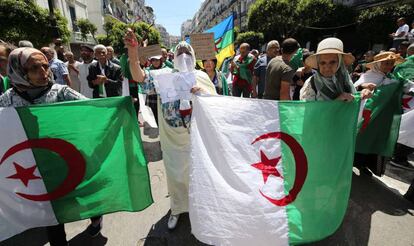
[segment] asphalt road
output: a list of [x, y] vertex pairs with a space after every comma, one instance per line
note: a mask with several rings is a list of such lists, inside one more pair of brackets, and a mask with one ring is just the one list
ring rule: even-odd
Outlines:
[[[414, 204], [407, 202], [401, 195], [407, 190], [409, 182], [414, 176], [414, 172], [393, 167], [388, 165], [386, 175], [380, 178], [359, 174], [358, 170], [354, 170], [351, 194], [348, 209], [343, 224], [332, 236], [316, 243], [308, 244], [314, 246], [362, 246], [366, 245], [375, 246], [391, 245], [396, 246], [414, 246]], [[96, 246], [106, 245], [113, 246], [129, 246], [146, 245], [151, 246], [166, 245], [171, 246], [204, 245], [192, 237], [188, 214], [181, 216], [177, 228], [173, 231], [168, 231], [166, 223], [168, 218], [169, 202], [165, 170], [163, 165], [161, 152], [156, 129], [145, 128], [143, 136], [144, 148], [148, 158], [154, 204], [142, 212], [134, 213], [117, 213], [104, 216], [104, 225], [101, 235], [91, 239], [85, 231], [90, 221], [87, 220], [66, 224], [66, 233], [71, 246], [83, 246], [87, 245]], [[25, 232], [1, 243], [0, 246], [49, 245], [44, 228], [36, 228]]]

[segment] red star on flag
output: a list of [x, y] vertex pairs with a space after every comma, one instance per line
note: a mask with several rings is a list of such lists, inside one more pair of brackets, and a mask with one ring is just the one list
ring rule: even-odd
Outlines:
[[282, 157], [278, 157], [274, 159], [270, 159], [265, 155], [263, 151], [260, 151], [261, 155], [261, 162], [253, 164], [251, 165], [254, 167], [262, 171], [263, 179], [264, 179], [264, 183], [266, 183], [269, 175], [273, 175], [277, 177], [282, 177], [282, 176], [276, 168], [276, 167], [279, 162], [281, 158]]
[[411, 96], [407, 97], [404, 97], [402, 100], [403, 108], [405, 109], [409, 109], [411, 108], [409, 104], [408, 103], [414, 98]]
[[15, 174], [6, 178], [11, 179], [20, 179], [27, 188], [28, 184], [28, 182], [31, 180], [40, 179], [42, 178], [34, 175], [34, 171], [36, 170], [37, 166], [35, 165], [31, 167], [27, 168], [27, 169], [14, 162], [13, 164], [14, 164], [16, 170], [16, 174]]

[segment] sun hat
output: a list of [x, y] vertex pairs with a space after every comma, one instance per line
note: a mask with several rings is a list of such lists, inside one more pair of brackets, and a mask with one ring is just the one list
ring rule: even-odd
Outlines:
[[152, 56], [148, 59], [150, 60], [157, 59], [155, 60], [160, 60], [162, 57], [162, 55], [155, 55], [157, 56]]
[[355, 59], [353, 55], [350, 53], [344, 53], [343, 48], [343, 43], [340, 39], [336, 38], [326, 38], [319, 43], [317, 48], [317, 52], [314, 54], [308, 57], [305, 61], [306, 65], [307, 65], [315, 69], [319, 68], [318, 67], [317, 56], [323, 54], [340, 54], [343, 56], [343, 60], [345, 64], [345, 65], [349, 65], [353, 63]]
[[386, 51], [388, 52], [383, 52], [379, 54], [378, 54], [374, 57], [374, 61], [371, 62], [366, 64], [366, 67], [371, 69], [376, 63], [390, 60], [394, 60], [394, 65], [397, 65], [402, 63], [406, 60], [399, 55], [401, 54], [395, 54], [394, 52]]

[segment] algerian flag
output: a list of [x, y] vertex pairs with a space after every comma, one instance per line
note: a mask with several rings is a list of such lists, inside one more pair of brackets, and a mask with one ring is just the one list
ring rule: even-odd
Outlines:
[[366, 154], [376, 154], [384, 156], [391, 157], [393, 153], [398, 137], [402, 110], [401, 103], [403, 84], [398, 82], [380, 86], [375, 90], [373, 97], [367, 100], [362, 115], [363, 121], [357, 137], [356, 148], [356, 152]]
[[0, 237], [1, 241], [30, 228], [70, 222], [117, 211], [137, 211], [145, 209], [153, 202], [150, 188], [149, 177], [135, 114], [129, 97], [68, 102], [17, 108], [0, 108]]
[[322, 239], [334, 233], [342, 222], [347, 208], [350, 191], [359, 102], [282, 102], [266, 100], [257, 100], [219, 96], [203, 96], [196, 99], [194, 104], [191, 127], [191, 156], [189, 208], [192, 232], [203, 243], [214, 245], [261, 246], [306, 243]]

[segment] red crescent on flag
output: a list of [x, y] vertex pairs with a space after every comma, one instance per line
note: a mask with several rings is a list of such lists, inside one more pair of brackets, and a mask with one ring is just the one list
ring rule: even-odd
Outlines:
[[10, 148], [4, 155], [0, 161], [0, 166], [8, 158], [14, 154], [23, 150], [37, 148], [49, 150], [59, 155], [66, 163], [68, 167], [68, 173], [66, 179], [62, 182], [60, 186], [53, 191], [48, 193], [35, 195], [16, 192], [16, 194], [26, 199], [34, 201], [48, 201], [57, 199], [64, 196], [74, 190], [80, 183], [83, 179], [86, 169], [86, 162], [82, 155], [76, 147], [70, 143], [61, 139], [49, 138], [44, 138], [42, 139], [34, 139], [25, 141]]
[[286, 143], [291, 150], [295, 161], [295, 167], [296, 169], [294, 185], [286, 196], [280, 199], [274, 199], [270, 197], [265, 195], [261, 190], [260, 194], [272, 203], [277, 206], [285, 206], [293, 202], [296, 198], [298, 194], [301, 190], [304, 184], [307, 174], [308, 169], [307, 158], [305, 153], [302, 147], [293, 137], [288, 134], [281, 132], [274, 132], [272, 133], [268, 133], [261, 136], [255, 139], [252, 144], [254, 144], [259, 141], [269, 139], [280, 139]]

